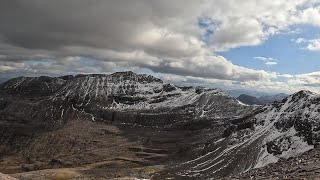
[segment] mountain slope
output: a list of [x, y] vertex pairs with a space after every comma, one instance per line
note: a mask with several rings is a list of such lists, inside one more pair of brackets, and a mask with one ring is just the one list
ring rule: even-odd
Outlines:
[[[146, 75], [141, 75], [130, 72], [122, 72], [109, 75], [81, 75], [52, 78], [48, 77], [32, 78], [20, 77], [6, 82], [1, 86], [0, 113], [1, 152], [3, 161], [0, 162], [1, 169], [6, 173], [66, 167], [78, 168], [85, 164], [92, 164], [88, 170], [80, 170], [85, 176], [96, 178], [117, 176], [120, 166], [127, 170], [122, 176], [133, 174], [137, 177], [150, 177], [150, 174], [138, 174], [134, 168], [147, 168], [158, 169], [159, 165], [170, 165], [189, 159], [184, 157], [171, 161], [177, 152], [188, 153], [189, 149], [181, 150], [185, 147], [192, 147], [194, 143], [204, 142], [211, 138], [216, 139], [223, 129], [224, 121], [235, 117], [239, 117], [252, 111], [251, 107], [243, 105], [219, 89], [209, 89], [201, 87], [178, 87], [171, 84], [165, 84], [159, 79]], [[117, 164], [110, 172], [101, 173], [96, 164], [112, 163]], [[203, 130], [211, 127], [217, 128], [214, 137]], [[93, 174], [86, 174], [89, 171]]]
[[[278, 161], [283, 158], [288, 158], [293, 157], [314, 148], [319, 142], [319, 122], [320, 96], [311, 92], [305, 91], [300, 91], [279, 102], [263, 107], [257, 108], [255, 112], [248, 116], [236, 119], [230, 120], [229, 125], [223, 132], [221, 139], [215, 141], [207, 147], [201, 148], [201, 154], [197, 155], [194, 159], [177, 166], [171, 170], [167, 170], [167, 175], [161, 174], [159, 179], [172, 176], [181, 178], [200, 179], [204, 179], [214, 177], [218, 178], [247, 171], [254, 168], [259, 168]], [[198, 147], [204, 147], [199, 144]]]
[[147, 75], [142, 75], [131, 72], [121, 72], [108, 75], [97, 74], [57, 77], [47, 77], [31, 78], [21, 77], [7, 81], [0, 86], [0, 150], [1, 154], [0, 168], [6, 173], [19, 173], [32, 170], [63, 168], [72, 168], [85, 178], [128, 177], [162, 179], [167, 178], [198, 179], [221, 178], [247, 171], [254, 168], [259, 168], [284, 158], [295, 156], [311, 149], [319, 142], [319, 127], [320, 99], [319, 95], [306, 91], [301, 91], [286, 98], [282, 101], [264, 106], [252, 106], [244, 105], [221, 90], [198, 87], [178, 87], [174, 85], [165, 83], [160, 79]]
[[319, 148], [317, 148], [306, 152], [301, 155], [287, 159], [281, 159], [278, 163], [270, 164], [262, 168], [253, 169], [247, 172], [240, 174], [223, 178], [224, 179], [319, 179], [319, 164], [320, 166], [319, 159]]
[[264, 102], [260, 100], [260, 99], [253, 96], [245, 95], [246, 94], [241, 94], [237, 99], [243, 103], [245, 104], [252, 105], [263, 105], [264, 103]]

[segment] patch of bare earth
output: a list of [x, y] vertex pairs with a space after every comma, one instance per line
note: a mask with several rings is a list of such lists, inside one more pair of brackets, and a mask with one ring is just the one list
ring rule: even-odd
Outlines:
[[45, 133], [33, 138], [31, 142], [21, 151], [11, 156], [4, 157], [0, 163], [0, 168], [3, 173], [9, 174], [19, 179], [51, 179], [56, 180], [75, 179], [95, 179], [99, 178], [103, 179], [132, 177], [145, 178], [150, 178], [152, 174], [162, 170], [163, 166], [156, 161], [160, 160], [167, 157], [167, 150], [152, 148], [148, 148], [143, 144], [145, 140], [141, 140], [134, 138], [134, 140], [129, 140], [118, 127], [109, 124], [89, 121], [76, 120], [70, 122], [63, 128], [56, 131]]

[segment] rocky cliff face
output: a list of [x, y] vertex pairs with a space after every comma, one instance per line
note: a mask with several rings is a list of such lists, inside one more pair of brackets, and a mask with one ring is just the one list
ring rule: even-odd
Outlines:
[[[120, 72], [108, 75], [97, 74], [57, 77], [47, 77], [31, 78], [21, 77], [10, 80], [2, 84], [0, 88], [0, 108], [1, 158], [0, 167], [11, 167], [3, 169], [7, 172], [20, 172], [28, 170], [68, 167], [77, 168], [85, 164], [92, 164], [89, 175], [87, 170], [83, 170], [84, 176], [92, 178], [101, 178], [107, 175], [102, 173], [107, 166], [97, 168], [96, 163], [105, 164], [100, 159], [108, 159], [108, 163], [115, 163], [114, 168], [108, 172], [108, 176], [116, 176], [124, 167], [127, 174], [134, 174], [134, 177], [159, 179], [168, 178], [185, 178], [196, 179], [219, 178], [261, 167], [284, 158], [292, 157], [314, 148], [319, 143], [319, 116], [320, 110], [319, 95], [306, 91], [301, 91], [288, 97], [281, 102], [276, 102], [266, 106], [247, 106], [218, 89], [211, 89], [200, 87], [180, 87], [165, 83], [160, 79], [147, 75], [142, 75], [131, 72]], [[135, 168], [145, 168], [151, 166], [158, 170], [151, 173], [137, 174]], [[110, 144], [121, 151], [110, 150]], [[159, 169], [159, 165], [166, 167]]]

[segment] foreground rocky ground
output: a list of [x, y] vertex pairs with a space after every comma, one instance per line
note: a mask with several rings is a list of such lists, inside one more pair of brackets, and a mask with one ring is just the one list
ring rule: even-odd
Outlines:
[[[3, 173], [9, 173], [13, 176], [19, 179], [48, 179], [62, 176], [69, 177], [74, 177], [87, 179], [129, 177], [150, 178], [151, 174], [163, 169], [162, 162], [168, 161], [168, 155], [171, 149], [175, 149], [175, 144], [183, 143], [182, 140], [185, 133], [175, 133], [173, 134], [167, 133], [167, 137], [177, 138], [176, 142], [166, 142], [159, 137], [157, 132], [147, 132], [147, 129], [134, 128], [135, 133], [130, 133], [131, 129], [124, 131], [115, 126], [103, 123], [93, 122], [85, 120], [76, 120], [67, 124], [65, 128], [52, 132], [42, 134], [29, 142], [27, 147], [11, 156], [7, 155], [0, 163], [0, 168]], [[144, 133], [152, 134], [146, 137], [139, 135]], [[126, 137], [128, 132], [133, 137]], [[25, 171], [30, 171], [30, 173], [25, 173]], [[154, 145], [151, 143], [158, 143]]]
[[[269, 165], [265, 167], [248, 171], [239, 175], [224, 177], [223, 180], [228, 180], [267, 179], [277, 179], [300, 180], [311, 179], [316, 180], [320, 179], [320, 149], [316, 148], [307, 152], [302, 154], [302, 155], [285, 160], [286, 159], [281, 160], [277, 163]], [[131, 176], [135, 173], [133, 172], [145, 173], [145, 179], [159, 179], [152, 176], [163, 169], [163, 167], [151, 166], [140, 167], [132, 168], [130, 175], [126, 177], [125, 174], [118, 174], [119, 177], [105, 176], [106, 175], [98, 176], [93, 176], [87, 173], [88, 171], [93, 170], [93, 165], [88, 165], [87, 167], [77, 168], [65, 168], [57, 169], [41, 170], [22, 173], [12, 174], [11, 176], [0, 174], [0, 179], [6, 180], [25, 179], [40, 179], [81, 179], [85, 180], [94, 179], [123, 179], [121, 180], [129, 179], [127, 180], [135, 179]], [[107, 171], [103, 167], [103, 165], [107, 166], [107, 162], [94, 164], [100, 166], [99, 169], [101, 171]], [[179, 178], [173, 178], [176, 179], [181, 179]]]
[[0, 179], [3, 180], [16, 180], [16, 178], [11, 177], [11, 176], [0, 173]]

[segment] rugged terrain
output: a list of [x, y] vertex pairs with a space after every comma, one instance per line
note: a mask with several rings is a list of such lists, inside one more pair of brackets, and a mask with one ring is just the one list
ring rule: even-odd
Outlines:
[[320, 156], [320, 152], [318, 148], [306, 152], [298, 156], [286, 159], [282, 159], [276, 163], [270, 164], [262, 168], [253, 169], [247, 172], [234, 176], [228, 176], [223, 179], [300, 179], [319, 179], [320, 177], [319, 172], [320, 174], [320, 164], [319, 160]]
[[120, 72], [109, 75], [96, 74], [58, 77], [21, 77], [9, 80], [1, 85], [0, 92], [0, 172], [22, 179], [68, 179], [72, 178], [79, 179], [145, 178], [162, 179], [202, 179], [230, 177], [246, 171], [251, 172], [253, 168], [259, 168], [278, 161], [299, 155], [312, 149], [319, 144], [319, 128], [320, 96], [309, 91], [301, 91], [286, 98], [282, 101], [264, 106], [248, 106], [218, 89], [210, 89], [202, 87], [180, 87], [165, 83], [160, 79], [147, 75], [136, 74], [132, 72]]

